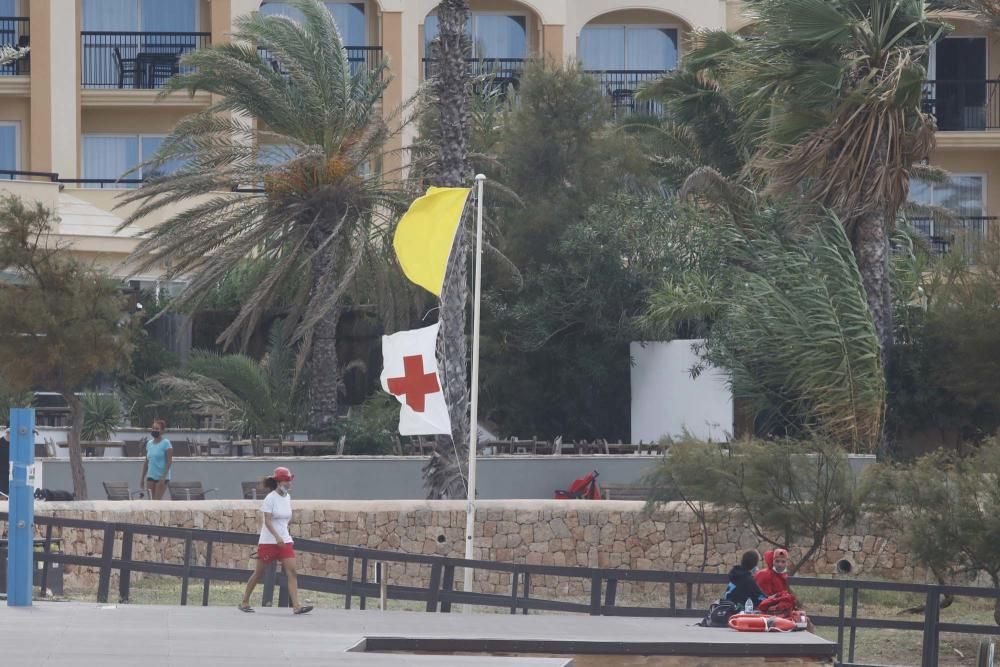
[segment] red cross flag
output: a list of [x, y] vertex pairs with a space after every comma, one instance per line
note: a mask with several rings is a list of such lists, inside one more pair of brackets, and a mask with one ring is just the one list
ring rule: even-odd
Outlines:
[[382, 388], [397, 398], [402, 405], [399, 424], [399, 434], [407, 435], [451, 434], [451, 428], [449, 416], [437, 370], [435, 350], [439, 324], [430, 327], [383, 336], [383, 357], [384, 365], [381, 377]]

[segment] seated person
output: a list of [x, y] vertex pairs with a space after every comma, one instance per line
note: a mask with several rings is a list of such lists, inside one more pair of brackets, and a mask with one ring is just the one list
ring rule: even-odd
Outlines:
[[730, 582], [722, 599], [735, 603], [739, 608], [744, 609], [747, 600], [751, 600], [754, 607], [758, 607], [760, 602], [766, 598], [766, 596], [755, 581], [753, 573], [759, 562], [759, 555], [754, 549], [743, 554], [739, 565], [734, 566], [729, 573]]
[[779, 548], [772, 551], [765, 552], [764, 557], [766, 568], [758, 571], [754, 578], [761, 591], [767, 596], [771, 596], [784, 592], [791, 592], [787, 582], [788, 552], [784, 549]]
[[[764, 553], [764, 558], [767, 568], [756, 572], [755, 581], [763, 593], [769, 597], [785, 593], [789, 599], [788, 603], [797, 611], [801, 612], [802, 608], [788, 586], [788, 552], [784, 549], [780, 548]], [[806, 629], [812, 633], [815, 629], [811, 620], [806, 617]]]

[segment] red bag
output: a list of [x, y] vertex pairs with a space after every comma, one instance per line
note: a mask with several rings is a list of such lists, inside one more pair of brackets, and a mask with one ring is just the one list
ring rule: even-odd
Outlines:
[[785, 591], [768, 597], [759, 603], [759, 610], [763, 613], [784, 618], [795, 620], [797, 604], [796, 597], [789, 592]]

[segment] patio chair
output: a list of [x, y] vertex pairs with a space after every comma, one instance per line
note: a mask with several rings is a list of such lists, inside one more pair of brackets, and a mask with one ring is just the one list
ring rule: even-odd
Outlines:
[[255, 500], [262, 499], [271, 491], [263, 486], [260, 480], [259, 480], [241, 482], [242, 496], [245, 499]]
[[192, 456], [191, 445], [188, 440], [180, 440], [171, 443], [174, 457], [188, 457]]
[[123, 446], [124, 452], [124, 456], [127, 458], [145, 458], [145, 440], [133, 440], [131, 441], [125, 441]]
[[113, 47], [113, 58], [117, 71], [118, 77], [117, 81], [119, 90], [124, 88], [126, 77], [131, 77], [131, 84], [127, 87], [135, 88], [137, 81], [137, 66], [135, 58], [123, 58], [119, 47]]
[[259, 437], [254, 439], [253, 450], [255, 456], [276, 455], [281, 455], [283, 448], [281, 438], [261, 438]]
[[107, 500], [112, 501], [124, 501], [143, 497], [145, 493], [141, 490], [133, 491], [130, 490], [127, 482], [102, 482], [107, 496]]
[[219, 491], [219, 488], [204, 489], [201, 482], [178, 482], [168, 481], [167, 484], [171, 500], [206, 500], [206, 494]]

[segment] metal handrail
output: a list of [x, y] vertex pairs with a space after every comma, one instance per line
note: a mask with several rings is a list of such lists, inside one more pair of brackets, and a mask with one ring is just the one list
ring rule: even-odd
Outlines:
[[980, 131], [1000, 129], [1000, 80], [980, 79], [961, 79], [957, 80], [928, 80], [923, 83], [923, 111], [935, 117], [939, 131]]
[[929, 215], [927, 216], [910, 216], [907, 220], [913, 229], [928, 242], [931, 252], [938, 255], [947, 254], [957, 248], [968, 256], [974, 255], [979, 245], [990, 238], [994, 233], [991, 228], [995, 226], [998, 216], [962, 216], [951, 218], [939, 215]]
[[[5, 16], [0, 16], [0, 45], [9, 46], [19, 48], [30, 46], [30, 21], [29, 17]], [[22, 57], [0, 67], [0, 76], [13, 76], [30, 74], [30, 52]]]
[[[58, 173], [50, 172], [15, 170], [0, 170], [0, 180], [15, 181], [18, 177], [33, 178], [47, 178], [50, 182], [68, 185], [97, 185], [101, 189], [118, 184], [131, 185], [139, 185], [145, 183], [147, 179], [103, 178], [61, 178]], [[237, 185], [230, 188], [231, 192], [250, 194], [261, 194], [266, 191], [261, 188]]]

